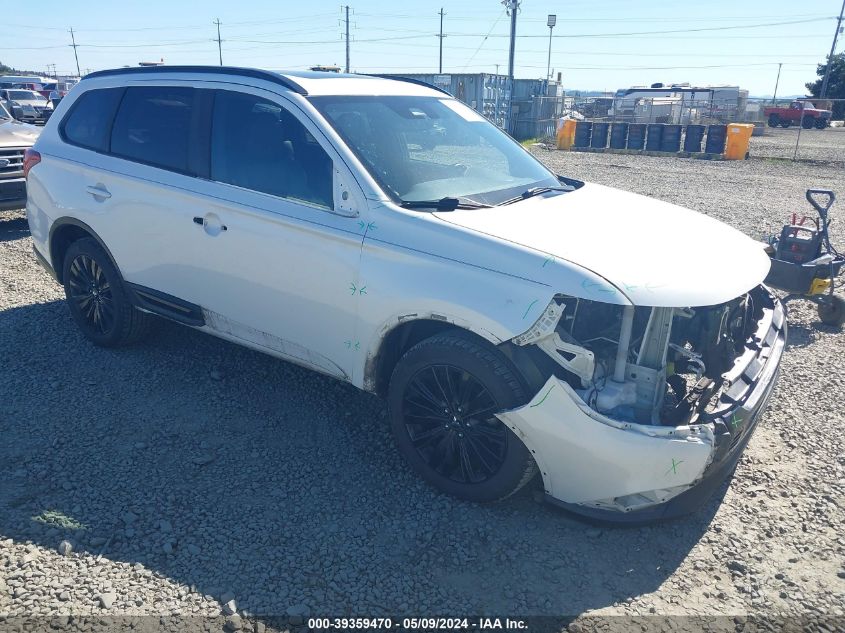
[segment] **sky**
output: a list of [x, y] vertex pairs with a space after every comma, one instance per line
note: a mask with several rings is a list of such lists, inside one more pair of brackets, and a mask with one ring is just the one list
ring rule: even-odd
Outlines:
[[[545, 78], [549, 47], [548, 13], [558, 16], [551, 43], [551, 66], [567, 90], [607, 90], [657, 82], [738, 85], [759, 96], [772, 95], [779, 63], [783, 63], [777, 95], [801, 94], [830, 49], [842, 0], [764, 0], [691, 2], [686, 0], [521, 0], [517, 18], [515, 77]], [[274, 69], [304, 69], [316, 64], [345, 66], [344, 13], [342, 6], [333, 0], [294, 2], [287, 0], [205, 0], [201, 4], [166, 0], [71, 1], [39, 0], [37, 12], [21, 10], [25, 3], [9, 3], [0, 22], [0, 62], [18, 68], [75, 75], [76, 67], [69, 29], [73, 27], [81, 72], [161, 60], [168, 64], [219, 64], [216, 19], [220, 20], [223, 64]], [[443, 73], [507, 71], [510, 20], [500, 0], [350, 0], [350, 69], [354, 72], [438, 72], [439, 12], [443, 8]], [[845, 35], [841, 35], [836, 52], [845, 51]]]

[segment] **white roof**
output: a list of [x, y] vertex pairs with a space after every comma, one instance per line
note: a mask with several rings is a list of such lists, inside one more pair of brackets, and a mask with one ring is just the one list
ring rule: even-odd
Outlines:
[[344, 74], [329, 72], [312, 72], [278, 71], [278, 74], [300, 85], [310, 96], [325, 95], [354, 95], [435, 96], [446, 97], [443, 93], [434, 88], [411, 82], [364, 75]]

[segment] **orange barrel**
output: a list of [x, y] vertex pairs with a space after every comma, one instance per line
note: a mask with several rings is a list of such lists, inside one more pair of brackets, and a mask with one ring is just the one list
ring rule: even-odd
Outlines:
[[725, 158], [731, 160], [742, 160], [747, 158], [750, 140], [754, 128], [753, 124], [732, 123], [727, 125], [727, 137], [726, 146], [724, 154]]
[[567, 119], [558, 127], [557, 134], [557, 148], [566, 150], [570, 149], [573, 143], [574, 139], [576, 124], [576, 120], [572, 119]]

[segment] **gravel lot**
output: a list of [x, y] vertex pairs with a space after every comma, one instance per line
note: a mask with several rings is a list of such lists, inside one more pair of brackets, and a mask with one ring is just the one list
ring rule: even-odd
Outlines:
[[[766, 127], [763, 135], [752, 137], [751, 141], [750, 152], [752, 156], [757, 157], [792, 159], [794, 155], [801, 161], [823, 161], [832, 163], [839, 167], [845, 167], [845, 127], [829, 128], [822, 130], [812, 129], [808, 130], [802, 129], [799, 138], [797, 125], [786, 129]], [[796, 141], [799, 150], [795, 153]]]
[[[376, 398], [314, 373], [164, 321], [144, 345], [110, 352], [86, 343], [70, 321], [60, 290], [36, 264], [22, 212], [0, 215], [0, 614], [7, 616], [58, 615], [219, 615], [232, 608], [261, 631], [264, 616], [343, 615], [570, 614], [574, 616], [674, 614], [701, 615], [845, 615], [845, 452], [842, 429], [845, 419], [845, 335], [819, 323], [813, 306], [792, 304], [789, 345], [776, 394], [729, 485], [699, 514], [661, 526], [621, 529], [589, 527], [536, 500], [531, 490], [497, 506], [474, 506], [437, 494], [412, 476], [391, 444], [382, 404]], [[538, 155], [558, 172], [679, 203], [724, 220], [756, 238], [777, 230], [790, 213], [809, 209], [802, 194], [807, 187], [832, 187], [845, 198], [842, 168], [766, 161], [725, 162], [539, 151]], [[845, 249], [845, 200], [834, 213], [838, 246]], [[666, 263], [690, 268], [690, 283], [707, 272], [688, 261]], [[230, 616], [229, 631], [243, 623]]]

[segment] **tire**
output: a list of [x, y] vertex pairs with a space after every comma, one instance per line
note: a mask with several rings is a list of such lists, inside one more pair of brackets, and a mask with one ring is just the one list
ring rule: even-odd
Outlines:
[[63, 265], [63, 275], [65, 294], [72, 318], [85, 336], [96, 345], [104, 347], [116, 347], [133, 343], [139, 340], [148, 332], [152, 317], [136, 308], [131, 302], [120, 275], [107, 253], [93, 238], [83, 238], [72, 243], [67, 250]]
[[815, 120], [814, 127], [821, 130], [826, 128], [828, 123], [827, 119], [819, 118]]
[[806, 116], [802, 119], [801, 124], [803, 129], [810, 129], [814, 127], [814, 125], [815, 121], [813, 117]]
[[845, 324], [845, 299], [835, 295], [831, 299], [831, 303], [820, 303], [818, 306], [818, 312], [820, 319], [824, 324], [835, 327], [840, 328]]
[[[397, 447], [414, 471], [436, 489], [461, 499], [476, 502], [491, 502], [509, 497], [531, 480], [538, 470], [529, 451], [518, 437], [493, 414], [499, 411], [514, 408], [528, 401], [525, 389], [510, 363], [498, 350], [461, 332], [448, 332], [436, 335], [417, 344], [402, 357], [393, 372], [388, 391], [388, 403], [391, 427]], [[478, 416], [467, 415], [467, 409], [474, 409]]]
[[781, 127], [784, 128], [788, 128], [791, 126], [792, 122], [791, 120], [782, 120], [780, 123]]
[[768, 119], [768, 126], [771, 127], [776, 127], [781, 123], [779, 115], [775, 114], [771, 114]]

